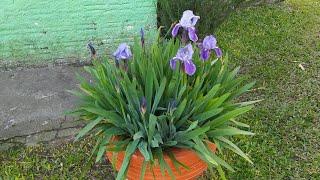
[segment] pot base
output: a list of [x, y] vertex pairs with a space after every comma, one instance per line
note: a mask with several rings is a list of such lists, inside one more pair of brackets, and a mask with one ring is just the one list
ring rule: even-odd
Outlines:
[[[171, 150], [177, 160], [188, 167], [189, 169], [179, 166], [178, 171], [174, 165], [170, 158], [166, 155], [164, 155], [164, 159], [171, 169], [176, 179], [177, 180], [191, 180], [196, 178], [202, 174], [207, 168], [207, 164], [203, 160], [199, 158], [197, 154], [191, 150], [184, 149], [180, 149], [176, 148]], [[143, 155], [138, 151], [136, 151], [131, 158], [127, 175], [127, 180], [135, 180], [140, 179], [141, 172], [144, 159]], [[169, 174], [165, 171], [165, 176], [162, 175], [159, 164], [155, 164], [151, 170], [150, 165], [147, 165], [146, 171], [143, 179], [148, 180], [162, 180], [171, 179]], [[112, 162], [113, 157], [116, 158], [115, 167], [118, 172], [122, 164], [124, 158], [125, 152], [116, 152], [118, 153], [108, 152], [106, 154], [107, 158]], [[210, 142], [209, 146], [212, 152], [216, 152], [216, 145]]]

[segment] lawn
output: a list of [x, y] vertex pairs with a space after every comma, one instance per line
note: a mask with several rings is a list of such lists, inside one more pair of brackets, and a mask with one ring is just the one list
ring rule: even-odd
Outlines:
[[256, 89], [245, 98], [252, 98], [265, 99], [253, 111], [243, 118], [245, 122], [251, 125], [252, 130], [256, 132], [256, 136], [242, 139], [244, 151], [248, 152], [254, 162], [253, 166], [232, 156], [232, 159], [239, 171], [227, 175], [232, 179], [303, 179], [320, 178], [320, 90], [320, 2], [316, 0], [292, 0], [281, 5], [252, 8], [245, 10], [233, 15], [230, 19], [219, 28], [217, 34], [224, 49], [228, 49], [233, 58], [235, 64], [243, 67], [243, 73], [247, 74], [250, 79], [257, 79]]
[[[230, 18], [218, 28], [216, 34], [221, 47], [232, 57], [232, 66], [242, 66], [242, 73], [247, 75], [248, 79], [257, 79], [256, 88], [242, 98], [249, 99], [265, 99], [260, 102], [253, 111], [241, 117], [244, 122], [251, 125], [251, 129], [257, 134], [252, 137], [237, 137], [240, 141], [239, 145], [251, 158], [254, 164], [252, 165], [235, 155], [225, 154], [228, 161], [236, 169], [235, 173], [227, 172], [227, 178], [232, 179], [316, 179], [320, 177], [320, 74], [320, 2], [316, 0], [289, 0], [280, 4], [248, 8], [232, 14]], [[104, 162], [93, 165], [91, 160], [87, 168], [83, 168], [90, 156], [90, 151], [95, 145], [88, 139], [81, 142], [51, 146], [46, 144], [35, 147], [13, 149], [0, 154], [0, 177], [16, 177], [60, 178], [76, 178], [82, 175], [91, 178], [112, 177], [112, 172], [108, 163]]]

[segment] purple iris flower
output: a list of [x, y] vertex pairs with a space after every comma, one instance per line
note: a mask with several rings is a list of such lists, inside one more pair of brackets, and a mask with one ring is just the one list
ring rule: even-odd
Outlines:
[[128, 60], [131, 59], [132, 55], [130, 48], [126, 43], [121, 43], [123, 44], [120, 44], [116, 51], [113, 54], [113, 55], [115, 58], [115, 63], [117, 68], [121, 67], [120, 66], [120, 60], [124, 60], [124, 67], [123, 67], [126, 72], [128, 69]]
[[196, 69], [196, 67], [192, 60], [192, 57], [194, 52], [191, 44], [189, 43], [188, 45], [184, 47], [179, 49], [175, 57], [170, 60], [170, 66], [173, 71], [176, 67], [176, 63], [178, 60], [181, 61], [182, 64], [184, 68], [185, 73], [186, 73], [191, 76], [195, 73]]
[[205, 61], [209, 59], [211, 51], [212, 50], [214, 50], [216, 54], [216, 55], [219, 59], [222, 55], [222, 52], [220, 48], [217, 45], [217, 41], [215, 37], [211, 35], [210, 36], [206, 36], [203, 41], [201, 45], [200, 43], [201, 52], [200, 50], [200, 55], [201, 59]]
[[131, 59], [132, 55], [130, 48], [126, 43], [121, 43], [123, 44], [120, 44], [118, 48], [113, 54], [113, 55], [117, 61], [123, 60], [127, 60]]
[[179, 22], [174, 27], [172, 31], [172, 36], [175, 37], [177, 36], [178, 32], [181, 27], [186, 31], [188, 32], [189, 39], [195, 42], [198, 40], [198, 35], [197, 37], [195, 26], [197, 22], [200, 18], [199, 16], [195, 16], [191, 10], [187, 10], [183, 12], [183, 15]]

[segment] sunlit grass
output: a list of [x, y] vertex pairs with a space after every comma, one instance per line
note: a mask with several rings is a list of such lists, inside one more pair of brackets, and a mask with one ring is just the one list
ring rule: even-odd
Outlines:
[[[227, 177], [234, 179], [314, 179], [320, 178], [320, 113], [320, 77], [319, 73], [320, 65], [320, 3], [316, 0], [291, 0], [284, 3], [251, 8], [237, 12], [218, 28], [216, 34], [221, 47], [229, 53], [233, 60], [234, 65], [241, 65], [245, 74], [252, 79], [257, 79], [256, 89], [243, 98], [252, 97], [265, 100], [258, 104], [254, 111], [242, 117], [245, 122], [251, 125], [256, 134], [254, 137], [239, 137], [240, 141], [239, 145], [252, 159], [254, 166], [239, 158], [225, 154], [229, 161], [237, 171], [233, 173], [227, 172]], [[84, 168], [93, 146], [89, 140], [79, 143], [74, 143], [51, 147], [46, 145], [29, 148], [21, 148], [0, 154], [0, 176], [11, 177], [65, 178], [78, 177], [83, 173], [89, 178], [110, 178], [112, 172], [106, 162], [99, 163], [90, 167], [87, 173]]]

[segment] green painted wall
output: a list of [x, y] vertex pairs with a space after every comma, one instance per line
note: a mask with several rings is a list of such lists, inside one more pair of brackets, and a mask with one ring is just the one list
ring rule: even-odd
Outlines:
[[86, 45], [91, 39], [96, 46], [99, 53], [111, 53], [120, 41], [132, 41], [132, 37], [139, 34], [139, 30], [142, 26], [148, 31], [154, 32], [156, 25], [156, 11], [155, 0], [0, 0], [0, 65], [7, 64], [14, 64], [18, 62], [24, 64], [34, 64], [45, 63], [55, 61], [72, 61], [76, 59], [88, 59], [89, 55], [87, 50]]

